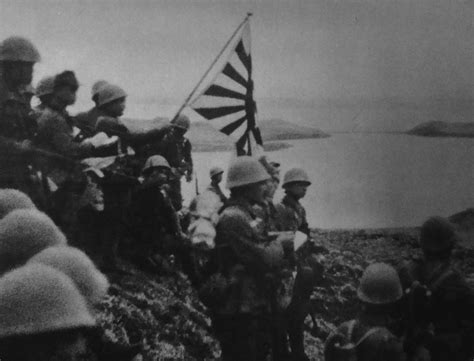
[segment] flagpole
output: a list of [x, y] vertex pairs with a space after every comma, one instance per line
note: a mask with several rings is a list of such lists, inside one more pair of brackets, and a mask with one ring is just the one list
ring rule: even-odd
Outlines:
[[239, 31], [249, 19], [253, 15], [250, 11], [243, 21], [239, 25], [225, 44], [224, 46], [215, 58], [207, 70], [198, 82], [184, 102], [175, 115], [172, 119], [172, 121], [176, 119], [184, 108], [187, 106], [190, 100], [194, 95], [197, 90], [218, 60], [234, 38]]

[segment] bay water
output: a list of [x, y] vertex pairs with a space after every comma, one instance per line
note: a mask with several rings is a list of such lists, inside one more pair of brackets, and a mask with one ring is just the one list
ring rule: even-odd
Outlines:
[[[474, 207], [474, 139], [462, 138], [423, 138], [404, 134], [334, 133], [330, 138], [287, 141], [293, 147], [267, 153], [269, 159], [281, 163], [282, 176], [291, 167], [301, 167], [308, 171], [312, 184], [302, 202], [306, 209], [310, 226], [328, 229], [339, 228], [368, 228], [418, 226], [428, 217], [432, 215], [447, 216], [470, 207]], [[209, 184], [209, 169], [214, 166], [219, 166], [226, 170], [232, 156], [231, 152], [202, 152], [193, 154], [199, 189], [203, 190]], [[195, 181], [191, 183], [183, 183], [183, 195], [187, 204], [195, 194]], [[279, 188], [274, 201], [279, 201], [284, 193]], [[225, 186], [226, 171], [222, 186]]]

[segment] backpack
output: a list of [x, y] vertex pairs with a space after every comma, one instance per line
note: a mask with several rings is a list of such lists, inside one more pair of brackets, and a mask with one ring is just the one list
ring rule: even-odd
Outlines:
[[367, 330], [359, 340], [354, 340], [354, 330], [358, 320], [350, 320], [347, 325], [347, 330], [343, 332], [338, 331], [335, 335], [330, 336], [325, 347], [325, 361], [358, 361], [357, 350], [358, 346], [362, 344], [368, 337], [384, 329], [383, 327], [373, 327]]

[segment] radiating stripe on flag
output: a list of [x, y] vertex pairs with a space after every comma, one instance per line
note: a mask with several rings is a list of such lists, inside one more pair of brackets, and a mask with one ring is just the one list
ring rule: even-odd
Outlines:
[[213, 96], [232, 98], [245, 100], [245, 94], [240, 93], [223, 87], [215, 84], [213, 84], [203, 93], [206, 95], [215, 95]]
[[243, 78], [241, 74], [237, 72], [235, 68], [229, 63], [227, 63], [223, 70], [223, 73], [229, 77], [243, 86], [247, 88], [248, 84], [247, 80]]
[[243, 105], [239, 105], [241, 106], [230, 106], [214, 108], [194, 108], [194, 110], [204, 117], [210, 120], [226, 115], [234, 113], [238, 111], [245, 110], [245, 106]]

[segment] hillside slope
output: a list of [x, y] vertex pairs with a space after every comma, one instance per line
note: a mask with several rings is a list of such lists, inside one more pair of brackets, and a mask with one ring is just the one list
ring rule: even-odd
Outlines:
[[407, 131], [408, 134], [431, 137], [474, 137], [474, 123], [460, 122], [452, 122], [434, 121], [423, 123]]

